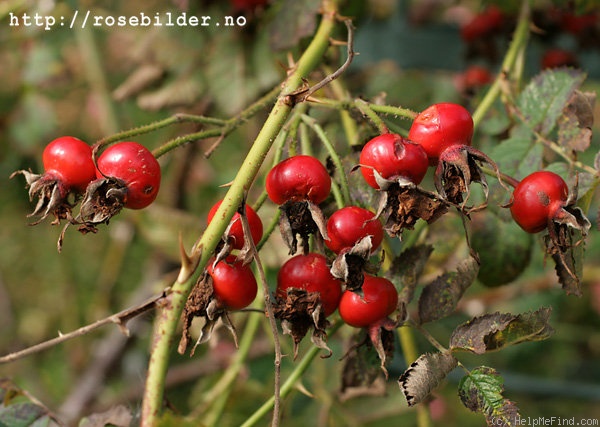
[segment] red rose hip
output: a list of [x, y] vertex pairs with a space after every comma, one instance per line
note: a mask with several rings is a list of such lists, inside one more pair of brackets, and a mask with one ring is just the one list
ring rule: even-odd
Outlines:
[[109, 147], [102, 152], [97, 162], [97, 178], [113, 178], [120, 182], [126, 189], [123, 202], [124, 206], [130, 209], [142, 209], [151, 204], [157, 197], [160, 185], [161, 171], [159, 163], [149, 150], [141, 144], [134, 142], [120, 142]]
[[315, 253], [311, 253], [304, 255], [296, 255], [285, 262], [278, 272], [276, 295], [281, 298], [286, 298], [287, 290], [290, 288], [302, 289], [308, 292], [318, 292], [325, 316], [329, 316], [337, 309], [342, 293], [341, 282], [332, 276], [326, 259], [323, 255]]
[[372, 249], [374, 250], [381, 244], [383, 237], [383, 228], [381, 222], [376, 218], [374, 213], [366, 209], [356, 206], [347, 206], [333, 213], [327, 221], [327, 232], [329, 239], [324, 241], [329, 249], [338, 254], [345, 249], [350, 249], [359, 241], [367, 236], [371, 236]]
[[511, 214], [516, 223], [524, 230], [529, 233], [536, 233], [545, 229], [558, 210], [562, 208], [566, 203], [568, 198], [568, 187], [564, 180], [558, 175], [549, 171], [537, 171], [524, 178], [516, 187], [513, 192], [511, 199], [510, 208]]
[[474, 126], [472, 118], [469, 112], [462, 105], [451, 103], [438, 103], [430, 106], [417, 115], [413, 122], [409, 132], [408, 138], [412, 141], [420, 145], [426, 152], [431, 165], [436, 165], [442, 152], [451, 146], [460, 145], [470, 146], [473, 133]]
[[276, 204], [281, 205], [289, 201], [302, 201], [307, 200], [317, 204], [321, 203], [328, 197], [331, 187], [331, 179], [326, 169], [320, 161], [314, 157], [305, 155], [297, 155], [284, 160], [272, 168], [269, 172], [266, 178], [266, 190], [269, 197]]
[[420, 146], [406, 139], [399, 135], [390, 133], [377, 136], [366, 143], [361, 152], [359, 161], [361, 172], [366, 182], [372, 187], [376, 189], [381, 189], [375, 177], [375, 170], [383, 179], [391, 180], [402, 178], [406, 179], [415, 184], [419, 184], [422, 180], [427, 170], [428, 164], [426, 154]]
[[84, 193], [87, 185], [96, 177], [96, 169], [92, 157], [92, 148], [84, 142], [74, 137], [68, 136], [64, 136], [51, 141], [45, 148], [42, 155], [43, 164], [46, 174], [57, 178], [66, 189]]
[[[242, 249], [244, 245], [244, 232], [240, 214], [236, 211], [230, 222], [231, 226], [227, 237], [230, 239], [233, 249]], [[263, 234], [263, 225], [260, 218], [253, 208], [246, 204], [245, 206], [246, 214], [252, 238], [255, 244], [259, 242]], [[207, 223], [210, 223], [213, 219], [218, 209], [222, 203], [223, 200], [219, 201], [209, 210], [207, 218]]]
[[211, 276], [214, 295], [217, 299], [223, 308], [231, 310], [239, 310], [245, 308], [253, 302], [257, 293], [257, 283], [251, 268], [240, 260], [230, 255], [224, 260], [220, 261], [214, 266], [214, 259], [210, 259], [207, 269], [207, 273]]
[[355, 292], [347, 290], [343, 293], [339, 306], [339, 313], [344, 322], [351, 326], [360, 328], [372, 325], [388, 316], [395, 311], [398, 303], [398, 294], [394, 285], [387, 278], [373, 276], [365, 274], [362, 287], [363, 297]]

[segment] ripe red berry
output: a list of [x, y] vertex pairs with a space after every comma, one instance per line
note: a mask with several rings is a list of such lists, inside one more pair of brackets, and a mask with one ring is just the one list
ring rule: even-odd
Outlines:
[[362, 287], [363, 297], [354, 291], [346, 290], [343, 294], [339, 306], [339, 313], [344, 322], [351, 326], [358, 327], [367, 327], [387, 317], [396, 309], [398, 302], [398, 294], [394, 285], [387, 278], [373, 276], [365, 274]]
[[[228, 237], [231, 241], [233, 249], [242, 249], [244, 245], [244, 233], [240, 215], [237, 211], [229, 222], [232, 224], [229, 230]], [[255, 244], [259, 242], [263, 234], [263, 225], [260, 218], [253, 208], [246, 204], [245, 207], [248, 223], [253, 240]], [[208, 212], [207, 223], [210, 223], [213, 219], [222, 202], [222, 200], [216, 203]]]
[[256, 280], [251, 268], [240, 260], [236, 260], [235, 256], [230, 255], [224, 260], [220, 261], [214, 266], [214, 259], [210, 259], [207, 269], [207, 273], [211, 276], [214, 295], [218, 300], [223, 308], [231, 310], [239, 310], [248, 306], [254, 301], [258, 289]]
[[45, 147], [42, 157], [44, 169], [47, 176], [51, 176], [55, 178], [68, 190], [74, 190], [78, 192], [84, 192], [87, 186], [96, 176], [96, 171], [92, 156], [92, 148], [84, 142], [74, 137], [68, 136], [63, 136], [52, 141]]
[[532, 233], [536, 233], [544, 230], [557, 211], [564, 206], [568, 198], [568, 187], [564, 180], [558, 175], [552, 172], [546, 171], [537, 171], [524, 178], [516, 187], [513, 192], [511, 199], [510, 210], [513, 218], [520, 227], [527, 232]]
[[310, 292], [318, 292], [325, 316], [329, 316], [337, 309], [342, 293], [341, 282], [332, 276], [326, 259], [323, 255], [315, 253], [311, 253], [304, 255], [297, 255], [291, 258], [283, 264], [278, 273], [276, 295], [281, 298], [286, 298], [287, 290], [291, 288], [301, 289]]
[[272, 201], [280, 205], [290, 201], [299, 201], [308, 200], [316, 204], [320, 203], [326, 199], [331, 189], [331, 179], [324, 166], [319, 160], [312, 156], [298, 155], [286, 159], [274, 166], [267, 175], [266, 184], [267, 193]]
[[427, 156], [421, 147], [417, 145], [399, 135], [390, 133], [377, 136], [366, 143], [361, 152], [359, 161], [361, 166], [361, 172], [366, 182], [372, 187], [376, 189], [381, 189], [374, 175], [374, 170], [382, 177], [389, 180], [393, 180], [399, 178], [404, 178], [415, 184], [419, 184], [422, 180], [427, 170], [428, 165]]
[[474, 125], [471, 115], [463, 106], [453, 103], [438, 103], [430, 106], [417, 115], [413, 122], [409, 132], [408, 138], [412, 141], [420, 145], [426, 152], [431, 165], [437, 164], [439, 157], [444, 150], [451, 146], [458, 145], [471, 145]]
[[109, 147], [103, 151], [97, 161], [97, 169], [96, 177], [101, 178], [108, 177], [116, 180], [126, 187], [126, 191], [123, 202], [125, 207], [132, 209], [142, 209], [151, 204], [156, 198], [160, 187], [161, 171], [159, 163], [149, 150], [142, 145], [135, 142], [120, 142]]
[[380, 245], [383, 238], [383, 228], [381, 223], [371, 211], [357, 206], [347, 206], [333, 213], [327, 221], [327, 233], [330, 240], [325, 240], [325, 244], [333, 251], [338, 254], [345, 249], [350, 249], [359, 241], [367, 236], [371, 236], [372, 249], [374, 250]]

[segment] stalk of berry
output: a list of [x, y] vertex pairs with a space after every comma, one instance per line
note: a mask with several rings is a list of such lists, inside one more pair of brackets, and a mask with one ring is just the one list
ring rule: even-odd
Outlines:
[[299, 235], [304, 253], [308, 253], [308, 240], [310, 235], [314, 235], [319, 243], [327, 237], [325, 219], [318, 205], [326, 200], [331, 190], [331, 179], [324, 165], [315, 157], [304, 155], [297, 155], [286, 159], [274, 166], [268, 173], [266, 179], [266, 192], [272, 201], [280, 206], [282, 213], [280, 220], [280, 229], [283, 237], [290, 250], [290, 254], [296, 254]]
[[24, 170], [14, 172], [11, 177], [20, 174], [24, 174], [29, 190], [29, 196], [31, 200], [37, 198], [36, 207], [30, 216], [40, 217], [34, 224], [38, 224], [51, 214], [56, 218], [53, 224], [57, 224], [63, 219], [72, 219], [71, 211], [77, 201], [85, 191], [87, 186], [96, 177], [96, 171], [92, 155], [92, 148], [81, 140], [71, 136], [63, 136], [54, 140], [47, 145], [42, 154], [42, 159], [44, 170], [44, 174], [35, 174], [30, 171]]
[[432, 223], [443, 214], [447, 209], [446, 203], [437, 196], [418, 187], [427, 172], [429, 162], [427, 154], [423, 147], [399, 135], [388, 133], [373, 138], [364, 145], [359, 158], [361, 172], [366, 182], [381, 193], [377, 216], [384, 215], [386, 218], [385, 229], [389, 235], [393, 237], [400, 236], [405, 228], [412, 229], [419, 218]]

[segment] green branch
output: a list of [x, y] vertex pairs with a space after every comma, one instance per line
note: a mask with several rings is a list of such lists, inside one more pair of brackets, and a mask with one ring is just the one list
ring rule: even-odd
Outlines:
[[323, 17], [315, 35], [308, 47], [283, 85], [281, 93], [238, 172], [215, 215], [223, 220], [210, 222], [200, 240], [195, 244], [190, 257], [182, 255], [182, 266], [178, 280], [173, 284], [170, 298], [157, 317], [142, 406], [141, 427], [153, 427], [157, 425], [162, 407], [166, 374], [170, 355], [175, 338], [178, 322], [190, 291], [212, 255], [227, 225], [241, 203], [245, 194], [250, 188], [279, 132], [293, 108], [289, 95], [302, 86], [303, 80], [320, 62], [329, 45], [329, 38], [336, 24], [337, 3], [332, 0], [325, 0], [322, 5]]

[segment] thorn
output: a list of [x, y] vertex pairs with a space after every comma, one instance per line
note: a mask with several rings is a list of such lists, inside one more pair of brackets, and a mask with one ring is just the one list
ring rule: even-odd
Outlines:
[[194, 247], [195, 254], [193, 259], [187, 253], [184, 247], [182, 235], [180, 231], [179, 236], [179, 247], [181, 263], [181, 268], [177, 280], [178, 283], [183, 283], [189, 279], [195, 269], [201, 254], [202, 250]]

